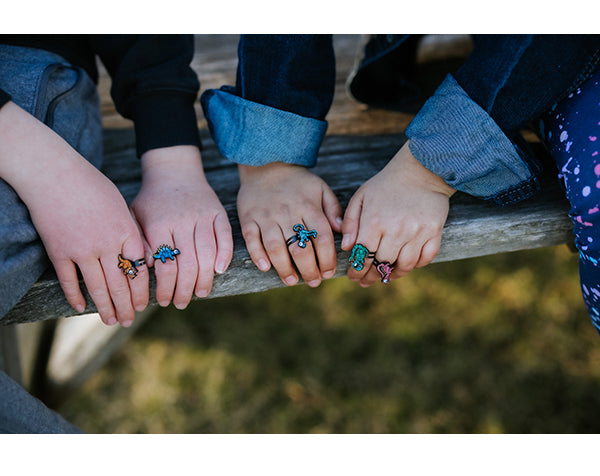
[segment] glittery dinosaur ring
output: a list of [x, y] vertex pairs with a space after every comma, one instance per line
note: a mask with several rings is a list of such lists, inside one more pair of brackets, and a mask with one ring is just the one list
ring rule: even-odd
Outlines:
[[161, 263], [166, 263], [166, 259], [175, 260], [175, 257], [181, 253], [179, 249], [170, 247], [170, 246], [163, 244], [158, 247], [158, 248], [152, 256], [156, 260], [160, 259]]
[[388, 262], [379, 262], [376, 258], [374, 261], [377, 270], [382, 277], [381, 282], [384, 284], [388, 284], [390, 281], [390, 276], [395, 267]]
[[368, 250], [363, 244], [357, 243], [352, 249], [351, 254], [349, 258], [349, 262], [352, 263], [352, 266], [355, 270], [360, 271], [364, 268], [364, 263], [365, 259], [372, 259], [375, 257], [375, 253]]
[[139, 259], [134, 261], [124, 258], [120, 253], [118, 256], [119, 262], [118, 267], [122, 270], [123, 274], [133, 280], [137, 275], [138, 271], [138, 267], [145, 265], [146, 263], [144, 259]]
[[307, 243], [311, 237], [316, 238], [317, 234], [316, 230], [308, 230], [301, 224], [297, 224], [293, 226], [294, 235], [290, 237], [286, 240], [286, 246], [290, 247], [289, 246], [298, 240], [298, 246], [301, 248], [305, 248]]

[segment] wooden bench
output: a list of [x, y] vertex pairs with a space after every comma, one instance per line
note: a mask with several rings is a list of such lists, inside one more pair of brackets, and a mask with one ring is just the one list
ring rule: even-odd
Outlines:
[[[77, 315], [65, 299], [55, 274], [50, 269], [0, 322], [0, 365], [15, 378], [47, 387], [52, 387], [55, 395], [62, 394], [80, 384], [148, 317], [148, 312], [138, 317], [131, 329], [107, 328], [96, 319], [92, 329], [85, 330], [88, 323], [81, 322], [81, 348], [72, 343], [71, 350], [59, 358], [54, 381], [46, 379], [53, 341], [58, 337], [55, 324], [57, 318]], [[572, 226], [568, 216], [569, 206], [553, 173], [543, 178], [543, 190], [533, 198], [513, 206], [502, 208], [458, 193], [453, 197], [440, 251], [434, 262], [456, 260], [492, 254], [568, 243], [572, 241]], [[346, 99], [343, 93], [343, 83], [357, 39], [344, 37], [337, 42], [338, 66], [340, 78], [330, 120], [330, 131], [321, 148], [318, 164], [313, 170], [329, 184], [344, 206], [358, 187], [367, 179], [379, 171], [407, 139], [398, 130], [406, 125], [411, 117], [369, 110]], [[232, 262], [227, 272], [215, 278], [210, 298], [257, 292], [284, 286], [275, 271], [261, 272], [252, 263], [245, 248], [236, 213], [236, 196], [239, 184], [236, 166], [220, 156], [205, 127], [201, 131], [204, 146], [203, 158], [208, 179], [226, 208], [232, 223], [235, 247]], [[141, 176], [139, 161], [135, 155], [135, 142], [132, 128], [112, 128], [109, 110], [105, 135], [105, 161], [103, 170], [116, 184], [128, 202], [134, 198], [139, 188]], [[29, 346], [37, 351], [30, 358], [29, 375], [22, 379], [16, 335], [18, 324], [49, 321], [37, 326], [36, 337]], [[348, 268], [348, 253], [340, 250], [341, 237], [337, 235], [338, 263], [336, 277], [344, 276]], [[76, 359], [71, 352], [90, 353], [78, 367], [66, 371], [62, 381], [56, 374]], [[216, 87], [228, 81], [217, 74], [212, 83], [201, 78], [205, 87]], [[151, 310], [157, 308], [154, 295], [155, 279], [151, 271]], [[227, 57], [233, 61], [220, 60], [233, 69], [235, 65], [235, 50], [233, 46]], [[85, 315], [96, 311], [88, 295]], [[234, 37], [228, 42], [235, 46]], [[221, 64], [215, 71], [223, 70]], [[199, 74], [204, 70], [198, 66]]]

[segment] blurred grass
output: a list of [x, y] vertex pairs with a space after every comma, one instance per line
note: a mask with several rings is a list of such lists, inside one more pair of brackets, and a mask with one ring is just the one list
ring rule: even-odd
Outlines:
[[243, 296], [196, 301], [183, 312], [170, 307], [155, 315], [61, 410], [62, 414], [89, 433], [429, 433], [433, 432], [522, 433], [594, 433], [600, 431], [600, 339], [590, 323], [579, 292], [576, 255], [562, 246], [431, 265], [387, 286], [378, 285], [366, 290], [344, 278], [324, 282], [317, 290], [302, 286]]

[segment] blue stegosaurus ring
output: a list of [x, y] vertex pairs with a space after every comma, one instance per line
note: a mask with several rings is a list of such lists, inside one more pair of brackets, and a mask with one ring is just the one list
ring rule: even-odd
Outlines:
[[166, 263], [166, 259], [174, 260], [176, 256], [180, 254], [180, 250], [174, 247], [174, 249], [167, 245], [163, 244], [157, 249], [153, 255], [152, 255], [154, 259], [160, 259], [162, 263]]

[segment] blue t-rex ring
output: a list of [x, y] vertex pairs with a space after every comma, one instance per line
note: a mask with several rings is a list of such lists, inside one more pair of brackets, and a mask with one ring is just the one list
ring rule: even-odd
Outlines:
[[295, 234], [286, 240], [286, 246], [290, 246], [294, 242], [298, 241], [298, 246], [305, 249], [307, 243], [311, 237], [316, 239], [317, 235], [317, 230], [308, 230], [301, 224], [296, 224], [292, 227]]

